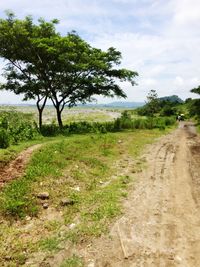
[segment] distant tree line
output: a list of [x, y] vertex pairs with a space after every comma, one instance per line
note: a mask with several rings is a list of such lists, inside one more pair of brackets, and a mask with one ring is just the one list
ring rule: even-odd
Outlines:
[[159, 98], [157, 94], [156, 90], [150, 90], [147, 96], [147, 100], [145, 105], [144, 106], [137, 109], [137, 113], [142, 116], [146, 116], [153, 117], [159, 114], [159, 115], [164, 116], [176, 116], [179, 111], [179, 106], [185, 101], [182, 101], [179, 97], [175, 95], [163, 97]]
[[73, 31], [64, 36], [56, 31], [57, 18], [49, 22], [41, 18], [34, 24], [32, 17], [28, 16], [23, 19], [17, 19], [12, 12], [7, 12], [7, 17], [4, 19], [0, 19], [0, 57], [6, 60], [6, 67], [4, 73], [6, 79], [5, 83], [1, 84], [0, 89], [12, 91], [16, 94], [24, 94], [24, 100], [35, 99], [39, 115], [39, 127], [42, 128], [42, 116], [47, 100], [51, 100], [56, 110], [58, 124], [61, 129], [63, 125], [61, 114], [65, 106], [72, 107], [80, 103], [84, 103], [93, 101], [95, 95], [101, 95], [111, 97], [116, 96], [125, 98], [126, 94], [116, 81], [127, 81], [134, 85], [137, 72], [118, 67], [121, 62], [121, 53], [111, 46], [106, 52], [92, 47], [75, 32]]

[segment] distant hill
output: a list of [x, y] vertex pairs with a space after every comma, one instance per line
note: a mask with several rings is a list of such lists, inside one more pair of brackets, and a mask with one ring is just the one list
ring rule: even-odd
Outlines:
[[184, 103], [184, 101], [176, 95], [171, 95], [173, 96], [167, 96], [159, 98], [159, 100], [164, 101], [168, 101], [174, 103]]
[[125, 108], [123, 107], [130, 108], [134, 108], [143, 106], [145, 103], [143, 102], [114, 102], [107, 104], [107, 106], [116, 107], [121, 107]]
[[143, 106], [146, 103], [142, 102], [110, 102], [112, 103], [104, 104], [90, 104], [80, 105], [78, 106], [91, 107], [97, 107], [101, 108], [99, 107], [112, 108], [127, 108], [132, 109]]

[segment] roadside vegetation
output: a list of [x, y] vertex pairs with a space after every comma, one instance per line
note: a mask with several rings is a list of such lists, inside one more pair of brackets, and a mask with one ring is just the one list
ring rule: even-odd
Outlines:
[[38, 131], [37, 126], [32, 119], [32, 115], [30, 114], [25, 114], [17, 112], [0, 112], [0, 148], [5, 148], [9, 147], [10, 144], [15, 145], [23, 141], [30, 140], [34, 139], [38, 137]]
[[[195, 123], [196, 121], [198, 131], [200, 132], [200, 98], [194, 99], [189, 98], [187, 99], [186, 100], [186, 104], [189, 111], [190, 116], [194, 119]], [[192, 91], [190, 92], [194, 93], [199, 96], [200, 94], [200, 86], [197, 87], [190, 90]]]

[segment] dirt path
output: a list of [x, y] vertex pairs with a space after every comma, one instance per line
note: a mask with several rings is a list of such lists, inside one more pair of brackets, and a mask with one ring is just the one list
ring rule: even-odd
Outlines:
[[5, 183], [18, 177], [21, 176], [33, 152], [39, 148], [40, 146], [41, 148], [41, 144], [36, 144], [38, 145], [34, 145], [23, 151], [18, 155], [16, 159], [12, 161], [7, 165], [0, 169], [0, 188], [2, 188], [3, 187]]
[[125, 205], [125, 213], [123, 217], [118, 220], [112, 228], [109, 237], [104, 237], [94, 241], [86, 250], [85, 248], [79, 251], [87, 263], [87, 267], [171, 267], [175, 266], [186, 267], [196, 267], [200, 266], [200, 162], [200, 139], [196, 136], [193, 125], [181, 121], [179, 129], [168, 135], [152, 146], [146, 156], [148, 166], [140, 175], [134, 189], [131, 194]]

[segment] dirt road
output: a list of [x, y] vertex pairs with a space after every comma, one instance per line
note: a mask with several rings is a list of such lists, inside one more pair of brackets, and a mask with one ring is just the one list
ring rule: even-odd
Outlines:
[[196, 267], [200, 266], [200, 138], [195, 134], [194, 127], [189, 123], [181, 122], [178, 129], [163, 138], [157, 143], [150, 148], [146, 156], [147, 162], [147, 168], [140, 174], [130, 195], [125, 205], [125, 213], [123, 217], [118, 220], [112, 228], [109, 237], [103, 237], [95, 242], [88, 248], [81, 251], [82, 256], [85, 258], [88, 267], [171, 267], [175, 266], [188, 267]]

